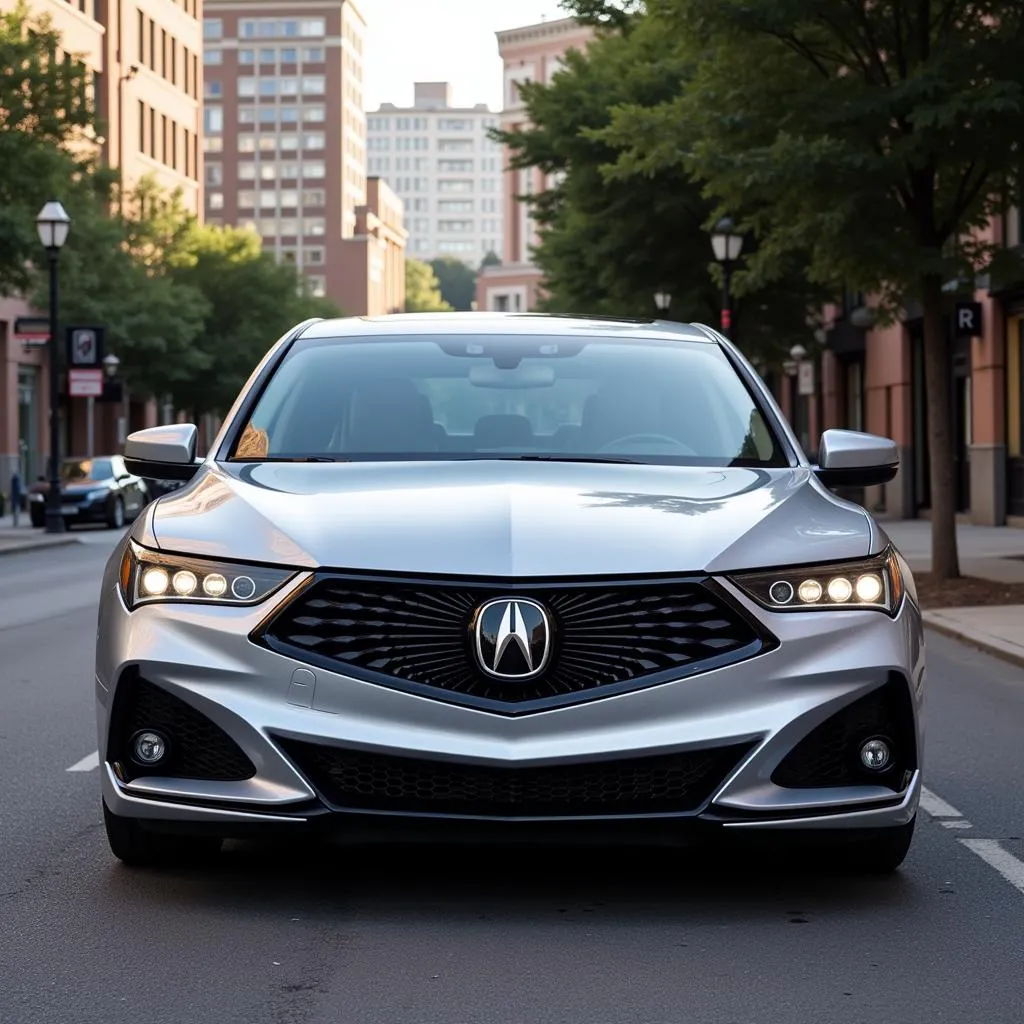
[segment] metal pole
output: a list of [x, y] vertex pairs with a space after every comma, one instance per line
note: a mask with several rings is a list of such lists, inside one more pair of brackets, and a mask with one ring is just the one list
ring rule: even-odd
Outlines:
[[93, 396], [87, 396], [87, 458], [92, 459], [94, 455], [94, 414], [95, 400]]
[[59, 359], [58, 324], [58, 271], [59, 249], [52, 248], [48, 251], [50, 278], [50, 308], [49, 379], [50, 401], [50, 477], [45, 522], [45, 533], [65, 533], [65, 524], [61, 511], [60, 474]]
[[731, 264], [728, 260], [723, 262], [723, 305], [721, 321], [722, 323], [722, 332], [726, 337], [731, 339], [732, 325], [732, 316], [730, 286], [731, 272]]

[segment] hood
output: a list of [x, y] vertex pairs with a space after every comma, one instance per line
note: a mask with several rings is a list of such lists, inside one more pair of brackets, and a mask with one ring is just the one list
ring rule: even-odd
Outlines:
[[873, 530], [866, 512], [826, 491], [808, 469], [759, 470], [564, 463], [526, 463], [473, 460], [441, 463], [207, 464], [187, 487], [157, 502], [137, 538], [171, 552], [295, 566], [410, 573], [521, 577], [721, 571], [859, 557], [869, 554]]

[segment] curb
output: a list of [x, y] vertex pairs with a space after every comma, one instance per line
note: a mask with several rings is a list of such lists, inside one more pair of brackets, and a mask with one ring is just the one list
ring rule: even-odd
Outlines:
[[54, 548], [59, 548], [82, 542], [77, 538], [72, 537], [51, 541], [30, 541], [9, 546], [0, 545], [0, 557], [37, 551]]
[[1005, 647], [982, 635], [972, 631], [961, 629], [946, 623], [925, 618], [924, 623], [925, 627], [942, 635], [960, 642], [1006, 662], [1024, 668], [1024, 653], [1019, 653]]

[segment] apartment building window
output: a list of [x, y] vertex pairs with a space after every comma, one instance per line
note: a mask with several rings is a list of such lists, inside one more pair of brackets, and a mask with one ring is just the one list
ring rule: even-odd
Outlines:
[[299, 120], [299, 112], [297, 107], [293, 106], [285, 106], [280, 108], [279, 115], [279, 119], [282, 124], [297, 124]]
[[170, 166], [177, 171], [178, 167], [178, 125], [173, 121], [170, 122], [170, 141], [171, 145], [170, 160]]
[[249, 106], [241, 106], [238, 110], [238, 123], [248, 125], [256, 123], [257, 111], [255, 107]]
[[440, 220], [437, 225], [439, 233], [471, 233], [474, 228], [474, 222], [471, 220]]
[[207, 153], [220, 153], [223, 149], [223, 136], [204, 135], [203, 140], [203, 150]]
[[209, 66], [214, 66], [222, 64], [222, 51], [219, 49], [204, 49], [203, 58], [204, 65]]
[[439, 159], [437, 163], [437, 168], [440, 173], [472, 173], [473, 169], [473, 160], [459, 160]]
[[474, 208], [474, 203], [473, 199], [461, 200], [440, 200], [438, 203], [438, 211], [445, 213], [472, 212]]
[[240, 65], [252, 65], [255, 61], [255, 51], [252, 49], [239, 49], [237, 52], [237, 60]]
[[322, 106], [307, 106], [302, 109], [302, 121], [308, 123], [319, 123], [325, 121], [325, 108]]
[[157, 155], [156, 136], [156, 112], [154, 108], [149, 108], [149, 153], [150, 157], [155, 159]]
[[177, 41], [172, 37], [170, 40], [170, 79], [172, 84], [177, 84], [177, 66], [178, 62], [177, 57]]
[[188, 49], [183, 46], [182, 51], [183, 77], [183, 87], [186, 94], [191, 96], [190, 85], [191, 80], [190, 71], [190, 53]]
[[298, 206], [298, 193], [295, 189], [281, 191], [280, 193], [265, 193], [266, 196], [270, 198], [271, 202], [267, 203], [268, 206], [273, 206], [275, 198], [282, 209], [295, 210]]
[[481, 208], [483, 212], [497, 212], [498, 208], [498, 200], [491, 198], [485, 198], [481, 200]]
[[294, 77], [285, 77], [276, 80], [278, 87], [277, 91], [279, 96], [297, 96], [299, 93], [299, 80]]
[[251, 76], [240, 76], [237, 80], [237, 96], [244, 98], [256, 97], [256, 84], [257, 80]]
[[208, 207], [213, 210], [219, 210], [223, 209], [224, 203], [224, 194], [221, 192], [207, 192], [206, 196]]
[[[272, 162], [266, 162], [260, 163], [260, 179], [263, 181], [274, 181], [278, 175], [278, 165]], [[291, 164], [285, 164], [281, 166], [281, 177], [286, 178], [294, 176], [288, 172], [295, 166]]]
[[473, 181], [467, 180], [439, 179], [438, 184], [438, 192], [451, 194], [456, 193], [462, 194], [471, 193], [475, 190]]
[[371, 116], [367, 118], [367, 129], [370, 131], [385, 131], [390, 130], [390, 117]]
[[324, 18], [292, 19], [283, 20], [267, 18], [244, 19], [239, 22], [239, 37], [244, 38], [291, 38], [296, 36], [310, 38], [324, 35], [326, 28]]
[[306, 76], [302, 78], [302, 88], [301, 90], [303, 95], [323, 95], [325, 92], [325, 77], [321, 75], [315, 76]]
[[203, 26], [203, 36], [204, 40], [220, 40], [223, 36], [223, 24], [221, 19], [209, 18], [205, 18]]
[[451, 254], [466, 253], [475, 251], [475, 244], [471, 241], [442, 240], [437, 244], [438, 251]]
[[302, 144], [304, 150], [317, 150], [325, 148], [325, 135], [321, 132], [309, 132], [303, 134]]
[[497, 159], [494, 157], [487, 157], [482, 159], [481, 164], [481, 170], [485, 172], [493, 172], [497, 170]]
[[321, 248], [307, 248], [304, 253], [304, 262], [313, 265], [322, 265], [324, 262], [324, 250]]
[[281, 49], [279, 59], [282, 64], [294, 64], [298, 63], [298, 51], [294, 48], [290, 47]]
[[[299, 146], [299, 138], [297, 134], [293, 133], [285, 133], [278, 137], [279, 149], [284, 152], [293, 152], [298, 150]], [[273, 137], [269, 137], [271, 142], [274, 142]], [[263, 143], [261, 138], [261, 150], [263, 147]], [[265, 136], [262, 138], [269, 138]]]
[[453, 118], [438, 118], [437, 126], [439, 131], [472, 131], [473, 127], [473, 123], [472, 119]]
[[199, 75], [198, 68], [199, 67], [197, 55], [193, 54], [191, 57], [192, 75], [192, 90], [190, 95], [196, 96], [197, 95]]
[[430, 247], [430, 242], [426, 239], [421, 238], [413, 240], [413, 247], [414, 251], [422, 253], [429, 251]]
[[317, 297], [322, 297], [326, 295], [326, 281], [324, 277], [320, 276], [313, 276], [311, 275], [306, 277], [311, 295]]
[[490, 192], [498, 191], [499, 179], [486, 178], [482, 180], [481, 185], [483, 191]]
[[206, 186], [220, 186], [223, 182], [223, 166], [219, 163], [208, 162], [205, 166], [204, 172], [205, 182]]
[[186, 175], [193, 178], [197, 177], [198, 170], [197, 150], [193, 149], [195, 143], [195, 139], [187, 128], [184, 129], [183, 138], [184, 148], [183, 152]]
[[322, 218], [307, 218], [304, 222], [304, 236], [323, 236], [325, 233], [325, 220]]
[[168, 119], [166, 115], [161, 115], [160, 153], [159, 157], [163, 163], [169, 164], [169, 130]]
[[[255, 180], [256, 174], [256, 164], [247, 161], [241, 162], [237, 165], [237, 176], [239, 180], [246, 181], [251, 181]], [[207, 171], [212, 166], [218, 166], [207, 163]]]
[[367, 150], [375, 152], [385, 152], [390, 150], [390, 140], [387, 138], [375, 137], [367, 140]]
[[325, 164], [321, 161], [308, 161], [302, 163], [302, 176], [306, 179], [311, 179], [316, 180], [325, 178]]
[[150, 19], [148, 23], [148, 65], [152, 70], [156, 70], [156, 27], [155, 22]]
[[162, 29], [161, 34], [160, 59], [160, 66], [159, 70], [161, 75], [165, 78], [169, 77], [167, 72], [168, 54], [168, 36], [166, 30]]
[[303, 61], [309, 63], [322, 63], [325, 59], [325, 50], [321, 47], [308, 47], [303, 50]]
[[425, 233], [429, 231], [429, 218], [416, 218], [412, 223], [412, 229], [418, 233]]
[[262, 78], [258, 80], [258, 95], [262, 97], [274, 97], [276, 93], [276, 89], [277, 83], [275, 79], [271, 78]]
[[239, 152], [256, 152], [256, 135], [245, 133], [247, 134], [239, 134], [237, 138], [237, 148]]
[[146, 131], [146, 108], [144, 102], [140, 100], [138, 103], [138, 148], [140, 152], [145, 152], [146, 148], [146, 141], [145, 137]]
[[474, 147], [473, 141], [468, 139], [462, 140], [443, 139], [438, 141], [438, 150], [441, 152], [472, 152]]
[[259, 107], [257, 120], [262, 125], [274, 125], [277, 120], [277, 110], [273, 107], [265, 107]]
[[204, 109], [204, 129], [207, 134], [219, 134], [223, 132], [223, 109], [219, 106], [206, 106]]
[[147, 64], [146, 57], [146, 17], [140, 9], [137, 13], [137, 20], [138, 38], [137, 42], [139, 63]]
[[325, 206], [326, 198], [326, 192], [322, 188], [302, 191], [302, 205], [305, 207], [319, 208]]
[[222, 98], [223, 92], [223, 85], [221, 81], [208, 78], [204, 80], [204, 98], [211, 99], [218, 99]]

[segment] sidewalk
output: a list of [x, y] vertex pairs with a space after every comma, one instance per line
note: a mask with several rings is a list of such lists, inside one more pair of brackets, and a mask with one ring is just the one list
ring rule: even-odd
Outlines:
[[[926, 625], [938, 632], [1024, 667], [1024, 603], [924, 610], [923, 617]], [[1004, 527], [998, 528], [959, 524], [957, 530], [961, 574], [1004, 584], [1024, 584], [1024, 530]], [[883, 528], [906, 559], [913, 571], [924, 573], [931, 570], [931, 524], [925, 520], [880, 521]]]
[[0, 517], [0, 556], [78, 543], [79, 539], [72, 534], [45, 534], [42, 529], [31, 528], [28, 512], [20, 514], [18, 527], [13, 526], [13, 518], [9, 515]]

